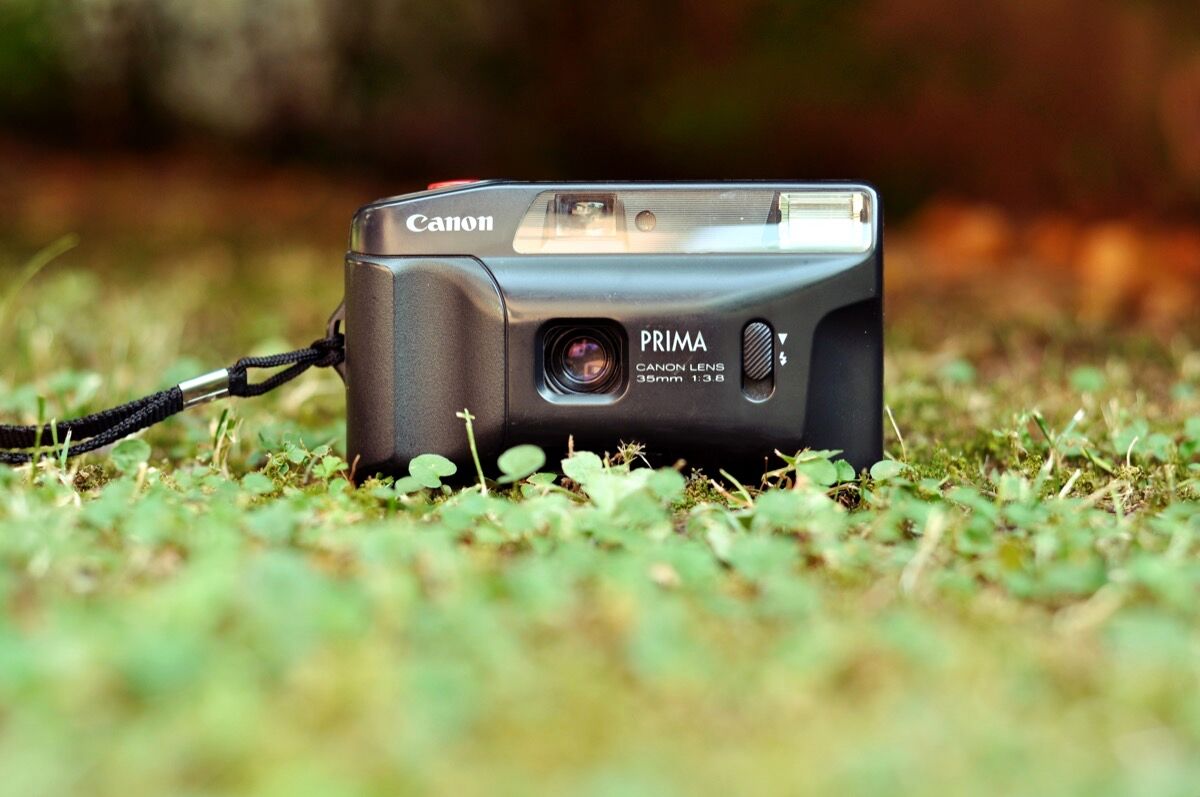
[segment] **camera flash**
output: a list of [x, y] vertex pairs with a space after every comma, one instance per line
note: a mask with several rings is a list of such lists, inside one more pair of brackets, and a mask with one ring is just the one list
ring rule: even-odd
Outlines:
[[871, 222], [870, 198], [865, 192], [857, 191], [782, 192], [779, 197], [779, 244], [781, 249], [835, 252], [866, 252], [872, 246], [873, 228]]

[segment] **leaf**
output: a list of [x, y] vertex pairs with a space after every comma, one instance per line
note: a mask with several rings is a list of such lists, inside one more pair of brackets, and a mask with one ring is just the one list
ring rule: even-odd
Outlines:
[[125, 473], [136, 471], [141, 465], [149, 460], [152, 450], [147, 442], [139, 438], [130, 438], [122, 441], [115, 446], [110, 456], [111, 461], [120, 470]]
[[597, 474], [603, 472], [604, 468], [603, 463], [599, 456], [591, 452], [582, 451], [576, 453], [571, 457], [561, 461], [562, 473], [580, 485], [586, 486], [591, 479]]
[[331, 455], [323, 455], [320, 462], [314, 469], [314, 473], [320, 478], [327, 480], [336, 474], [346, 469], [347, 465], [341, 458]]
[[816, 460], [829, 460], [833, 457], [842, 453], [842, 450], [837, 449], [809, 450], [801, 451], [794, 459], [795, 462], [806, 462]]
[[504, 475], [499, 479], [499, 483], [510, 483], [518, 481], [536, 472], [545, 464], [546, 458], [542, 449], [534, 445], [519, 445], [504, 452], [499, 458], [497, 464]]
[[242, 486], [248, 492], [255, 495], [265, 495], [273, 493], [276, 488], [275, 484], [271, 478], [260, 472], [255, 472], [247, 473], [242, 479]]
[[788, 529], [799, 528], [805, 496], [794, 491], [788, 490], [770, 490], [759, 496], [755, 506], [755, 521], [768, 524], [772, 528]]
[[729, 529], [722, 525], [713, 525], [707, 531], [705, 537], [716, 558], [722, 562], [728, 562], [734, 546], [734, 538]]
[[419, 491], [425, 488], [425, 485], [420, 481], [412, 476], [405, 476], [396, 480], [392, 489], [397, 493], [403, 495], [411, 494]]
[[1200, 455], [1200, 417], [1190, 417], [1185, 421], [1184, 428], [1185, 441], [1180, 446], [1180, 453], [1186, 459]]
[[963, 359], [954, 359], [943, 365], [939, 370], [939, 375], [942, 380], [955, 384], [964, 385], [973, 383], [976, 378], [976, 370], [971, 363]]
[[299, 516], [295, 511], [294, 507], [283, 501], [271, 501], [257, 507], [246, 515], [246, 524], [254, 534], [268, 541], [277, 542], [285, 540], [290, 536], [298, 524]]
[[897, 476], [904, 471], [907, 467], [904, 463], [894, 460], [881, 460], [870, 467], [870, 475], [873, 480], [880, 482], [889, 480]]
[[686, 479], [674, 469], [664, 468], [655, 471], [647, 480], [646, 487], [659, 498], [665, 501], [675, 501], [683, 495], [686, 485]]
[[1073, 370], [1069, 377], [1070, 384], [1077, 391], [1083, 393], [1095, 393], [1103, 390], [1106, 384], [1105, 374], [1100, 369], [1090, 366], [1081, 366]]
[[389, 484], [387, 485], [380, 485], [373, 488], [370, 492], [371, 497], [380, 500], [387, 501], [395, 498], [394, 485]]
[[834, 464], [837, 470], [837, 481], [840, 483], [855, 481], [857, 474], [852, 466], [846, 459], [839, 459]]
[[628, 484], [622, 477], [615, 474], [602, 470], [598, 472], [589, 474], [584, 490], [593, 504], [605, 511], [614, 511]]
[[420, 454], [409, 463], [409, 472], [412, 478], [416, 479], [422, 486], [432, 489], [442, 486], [441, 477], [454, 475], [457, 471], [457, 466], [445, 457], [437, 454]]
[[815, 459], [811, 460], [796, 463], [796, 472], [805, 476], [817, 485], [827, 487], [835, 483], [838, 477], [838, 469], [833, 463], [826, 459]]

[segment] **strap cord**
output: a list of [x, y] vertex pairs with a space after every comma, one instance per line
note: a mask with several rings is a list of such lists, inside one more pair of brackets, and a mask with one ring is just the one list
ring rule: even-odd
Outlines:
[[[160, 422], [192, 406], [228, 396], [251, 397], [262, 395], [294, 379], [312, 367], [337, 367], [345, 358], [344, 335], [333, 331], [329, 337], [313, 342], [309, 347], [277, 355], [242, 358], [233, 365], [128, 403], [77, 419], [38, 426], [0, 425], [0, 464], [18, 465], [30, 462], [38, 455], [56, 455], [67, 445], [66, 456], [71, 457], [99, 449]], [[274, 369], [286, 367], [258, 383], [249, 382], [248, 371], [252, 369]]]

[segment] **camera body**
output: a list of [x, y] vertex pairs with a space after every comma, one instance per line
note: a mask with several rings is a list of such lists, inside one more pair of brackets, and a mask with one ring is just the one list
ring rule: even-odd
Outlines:
[[837, 449], [858, 470], [882, 457], [882, 223], [879, 197], [870, 186], [847, 183], [531, 183], [479, 180], [381, 200], [361, 208], [354, 219], [345, 269], [345, 327], [348, 452], [359, 476], [404, 473], [410, 459], [421, 453], [441, 453], [470, 473], [471, 454], [460, 411], [470, 410], [480, 458], [487, 468], [504, 449], [520, 443], [540, 444], [555, 462], [573, 437], [575, 448], [604, 452], [636, 440], [654, 464], [676, 463], [759, 475], [776, 449], [789, 455], [804, 448]]

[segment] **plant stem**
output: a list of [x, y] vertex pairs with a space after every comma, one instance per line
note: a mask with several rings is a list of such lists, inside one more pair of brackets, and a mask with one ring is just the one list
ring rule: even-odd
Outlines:
[[470, 449], [477, 474], [482, 494], [487, 495], [488, 491], [473, 432], [473, 424], [474, 416], [470, 414], [469, 409], [464, 408], [462, 412], [456, 413], [456, 416], [464, 420]]

